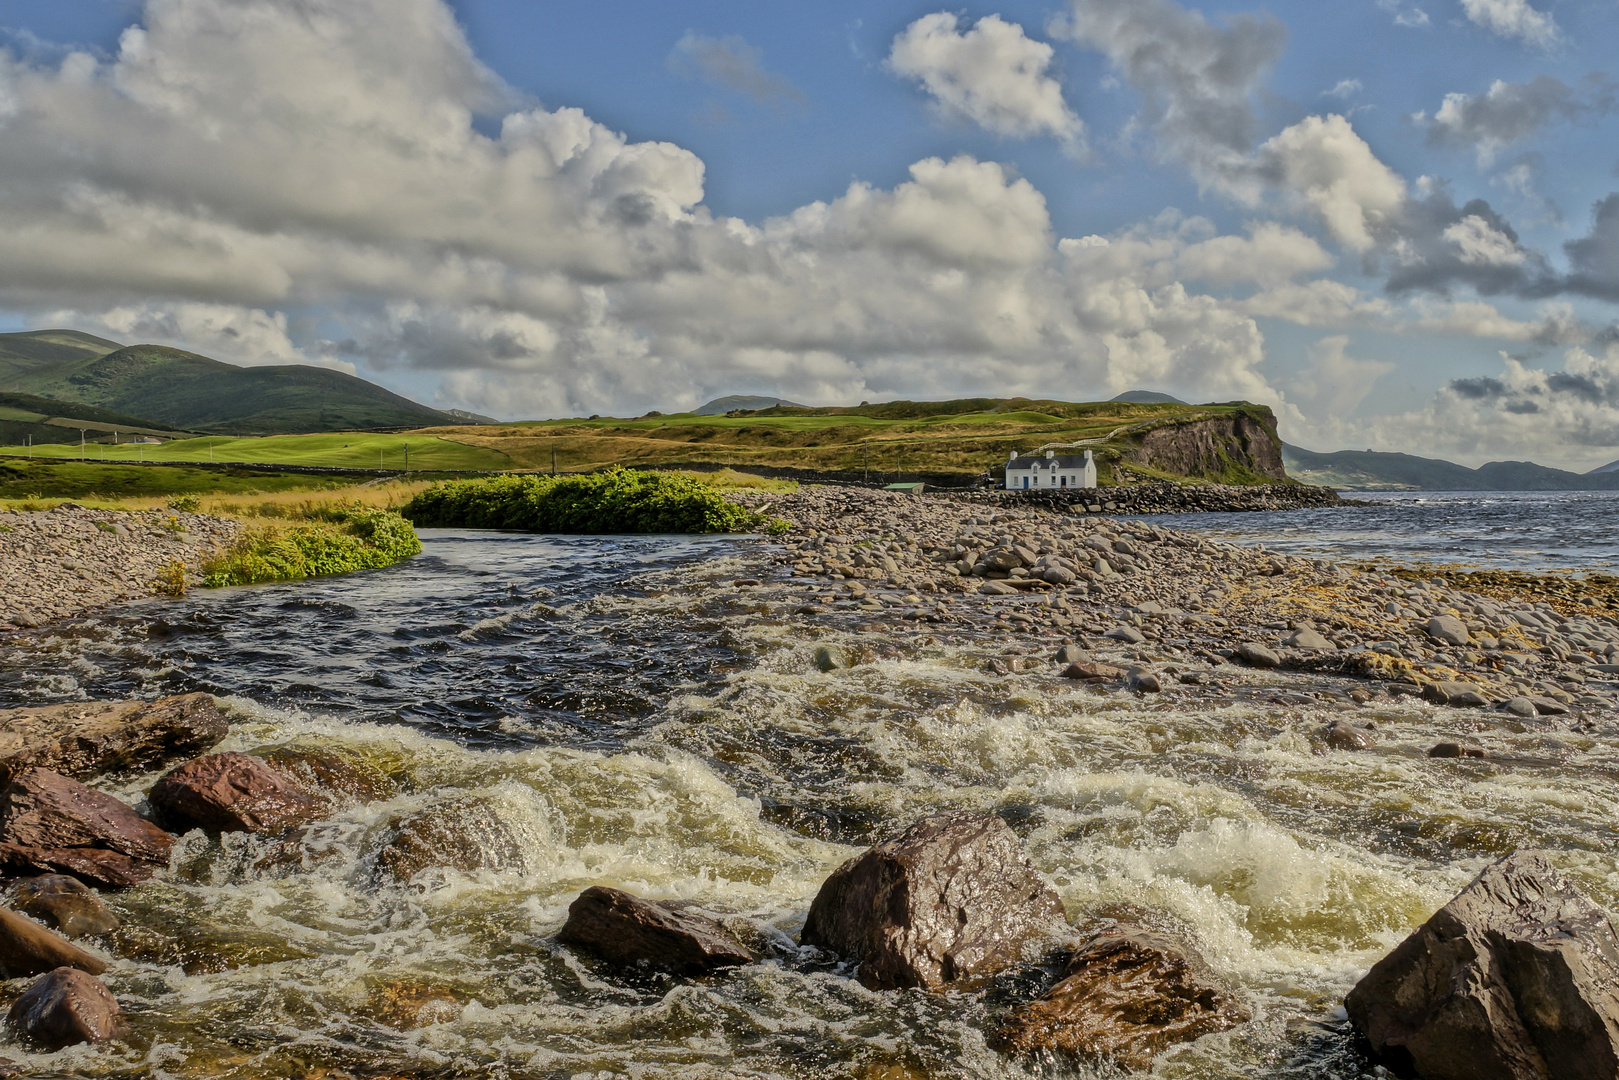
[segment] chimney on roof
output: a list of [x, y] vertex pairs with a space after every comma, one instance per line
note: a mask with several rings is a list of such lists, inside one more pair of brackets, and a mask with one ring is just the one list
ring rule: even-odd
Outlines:
[[1014, 460], [1018, 457], [1018, 452], [1015, 448], [1009, 451], [1009, 461]]
[[1045, 455], [1048, 460], [1055, 457], [1055, 450], [1047, 450]]

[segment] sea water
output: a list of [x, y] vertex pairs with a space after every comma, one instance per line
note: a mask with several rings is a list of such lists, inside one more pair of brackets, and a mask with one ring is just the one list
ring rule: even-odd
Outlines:
[[[929, 813], [964, 807], [1001, 814], [1016, 830], [1077, 923], [1128, 908], [1178, 922], [1255, 1009], [1252, 1024], [1165, 1053], [1155, 1071], [1174, 1078], [1373, 1076], [1344, 1025], [1341, 998], [1366, 969], [1494, 858], [1521, 845], [1544, 846], [1601, 903], [1619, 904], [1619, 736], [1473, 728], [1473, 714], [1411, 703], [1355, 712], [1383, 728], [1377, 753], [1319, 755], [1307, 735], [1348, 705], [1212, 703], [1174, 686], [1156, 698], [1095, 691], [1048, 675], [988, 675], [984, 658], [1014, 647], [1045, 657], [1055, 640], [953, 637], [934, 629], [869, 626], [861, 613], [789, 616], [799, 601], [732, 583], [767, 575], [765, 542], [740, 538], [561, 538], [428, 530], [422, 557], [381, 571], [142, 603], [0, 646], [0, 705], [210, 691], [226, 701], [237, 722], [223, 750], [338, 750], [392, 781], [384, 798], [344, 809], [290, 838], [183, 837], [169, 874], [109, 899], [124, 921], [106, 979], [131, 1021], [124, 1041], [37, 1057], [6, 1040], [0, 1054], [67, 1075], [103, 1077], [790, 1077], [837, 1078], [1104, 1076], [1106, 1065], [1003, 1059], [985, 1039], [1016, 990], [1009, 982], [974, 992], [871, 991], [794, 945], [813, 895], [835, 866], [881, 836]], [[767, 961], [694, 982], [611, 971], [555, 943], [570, 900], [592, 883], [733, 913]], [[378, 862], [397, 831], [415, 824], [444, 855], [402, 882]], [[1428, 759], [1429, 745], [1468, 734], [1517, 763]], [[852, 664], [822, 673], [812, 659], [821, 644], [840, 649]], [[114, 793], [140, 806], [151, 775], [115, 782]], [[1277, 676], [1245, 669], [1233, 676], [1260, 689]]]

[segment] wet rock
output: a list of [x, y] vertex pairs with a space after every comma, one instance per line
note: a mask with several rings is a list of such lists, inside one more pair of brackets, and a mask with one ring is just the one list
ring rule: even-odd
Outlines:
[[1126, 675], [1125, 670], [1111, 665], [1093, 661], [1080, 661], [1069, 664], [1060, 675], [1065, 678], [1088, 682], [1097, 682], [1121, 679]]
[[558, 941], [619, 965], [640, 966], [681, 975], [694, 976], [755, 962], [759, 957], [740, 942], [721, 923], [692, 911], [677, 911], [615, 889], [595, 885], [581, 893], [570, 906], [568, 919], [558, 936]]
[[95, 892], [73, 877], [62, 875], [45, 875], [23, 880], [14, 889], [11, 902], [20, 911], [46, 924], [68, 938], [100, 935], [119, 928], [120, 922]]
[[1128, 689], [1141, 693], [1156, 693], [1161, 692], [1161, 685], [1157, 675], [1149, 668], [1142, 666], [1133, 666], [1125, 672], [1126, 682]]
[[1541, 715], [1563, 715], [1569, 713], [1569, 707], [1565, 704], [1552, 698], [1541, 696], [1530, 696], [1526, 698], [1536, 709]]
[[417, 875], [430, 868], [446, 868], [468, 873], [484, 869], [501, 870], [523, 865], [523, 843], [485, 799], [474, 797], [432, 807], [419, 813], [395, 819], [391, 837], [378, 852], [376, 862], [379, 871], [402, 883], [411, 882]]
[[1250, 1010], [1193, 948], [1164, 934], [1127, 925], [1105, 931], [1086, 944], [1065, 968], [1061, 980], [1044, 996], [1013, 1011], [996, 1036], [996, 1047], [1018, 1055], [1047, 1051], [1108, 1057], [1131, 1069], [1144, 1069], [1167, 1047], [1231, 1028], [1250, 1019]]
[[1063, 645], [1056, 653], [1055, 661], [1064, 666], [1075, 663], [1089, 662], [1093, 659], [1088, 652], [1077, 644], [1070, 642]]
[[1106, 633], [1105, 637], [1131, 644], [1142, 644], [1145, 640], [1144, 636], [1133, 627], [1121, 624], [1114, 627]]
[[819, 670], [823, 672], [829, 672], [848, 665], [836, 649], [827, 645], [821, 645], [816, 648], [812, 657], [812, 663]]
[[1356, 750], [1367, 749], [1376, 745], [1375, 726], [1369, 723], [1357, 724], [1342, 720], [1335, 720], [1321, 728], [1318, 735], [1329, 748], [1345, 750]]
[[928, 817], [843, 864], [823, 883], [806, 920], [801, 941], [858, 962], [860, 980], [872, 988], [933, 987], [993, 973], [1016, 961], [1027, 941], [1063, 926], [1063, 909], [1057, 894], [1031, 866], [1016, 835], [1001, 819], [981, 813], [959, 812]]
[[993, 595], [1008, 595], [1015, 594], [1020, 590], [1004, 581], [994, 580], [984, 581], [979, 587], [977, 591], [982, 594]]
[[12, 911], [0, 909], [0, 977], [14, 978], [43, 973], [63, 966], [76, 968], [97, 976], [108, 966], [96, 957], [75, 946], [56, 933]]
[[1488, 758], [1488, 753], [1483, 748], [1475, 746], [1453, 742], [1442, 742], [1437, 744], [1428, 751], [1428, 756], [1434, 758], [1460, 758], [1464, 757], [1481, 759]]
[[1504, 703], [1503, 708], [1514, 715], [1526, 718], [1538, 717], [1539, 713], [1533, 701], [1523, 696], [1515, 696]]
[[1488, 704], [1488, 699], [1484, 696], [1480, 687], [1473, 683], [1445, 680], [1441, 680], [1425, 684], [1422, 689], [1422, 697], [1431, 703], [1459, 707], [1480, 707]]
[[173, 842], [169, 835], [114, 797], [93, 790], [76, 781], [41, 768], [28, 768], [15, 773], [10, 783], [0, 793], [0, 842], [31, 848], [100, 848], [166, 866]]
[[1284, 639], [1283, 644], [1289, 647], [1310, 651], [1326, 651], [1331, 650], [1335, 647], [1332, 642], [1314, 630], [1306, 628], [1297, 630]]
[[1497, 861], [1372, 969], [1345, 998], [1350, 1019], [1372, 1049], [1395, 1069], [1430, 1080], [1556, 1080], [1619, 1076], [1619, 939], [1607, 913], [1588, 899], [1540, 853], [1519, 851]]
[[1440, 615], [1428, 619], [1424, 629], [1428, 636], [1434, 640], [1446, 644], [1457, 646], [1465, 646], [1471, 643], [1471, 636], [1465, 623], [1457, 617]]
[[144, 859], [136, 859], [118, 852], [97, 848], [42, 848], [0, 843], [0, 872], [12, 876], [31, 876], [57, 874], [70, 875], [90, 885], [115, 889], [126, 888], [150, 880], [162, 866]]
[[229, 722], [211, 696], [197, 693], [148, 701], [82, 703], [0, 710], [0, 784], [24, 768], [37, 767], [80, 779], [112, 771], [147, 769], [174, 759], [193, 756], [214, 746], [228, 733]]
[[398, 794], [400, 786], [381, 769], [358, 754], [341, 747], [306, 749], [283, 747], [261, 753], [264, 761], [274, 768], [296, 779], [305, 790], [334, 803], [365, 803], [386, 800]]
[[1076, 576], [1073, 572], [1062, 566], [1050, 566], [1040, 572], [1039, 577], [1043, 580], [1054, 585], [1065, 586], [1071, 584], [1076, 580]]
[[118, 1004], [106, 987], [92, 975], [71, 967], [58, 967], [34, 982], [14, 1004], [9, 1013], [9, 1022], [25, 1040], [52, 1050], [79, 1043], [98, 1043], [113, 1037], [118, 1030], [120, 1013]]
[[280, 832], [319, 815], [319, 804], [285, 776], [272, 769], [259, 758], [232, 752], [199, 757], [164, 776], [150, 791], [147, 798], [161, 821], [179, 833], [198, 827], [210, 832], [242, 832], [268, 834]]
[[1280, 658], [1274, 651], [1263, 645], [1253, 642], [1243, 642], [1236, 646], [1234, 654], [1237, 658], [1252, 666], [1266, 668], [1276, 668], [1280, 666]]

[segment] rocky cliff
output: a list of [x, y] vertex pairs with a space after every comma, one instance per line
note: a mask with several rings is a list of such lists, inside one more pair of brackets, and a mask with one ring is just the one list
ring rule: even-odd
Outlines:
[[1229, 413], [1169, 419], [1136, 427], [1111, 440], [1119, 451], [1114, 466], [1114, 480], [1129, 483], [1138, 472], [1238, 484], [1287, 480], [1275, 418], [1267, 407], [1250, 405]]

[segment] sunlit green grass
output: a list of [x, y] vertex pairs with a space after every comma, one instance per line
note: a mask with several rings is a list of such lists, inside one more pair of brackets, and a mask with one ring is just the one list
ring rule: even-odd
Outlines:
[[[81, 451], [85, 460], [192, 463], [229, 463], [284, 464], [365, 469], [404, 470], [407, 462], [411, 471], [499, 470], [512, 467], [511, 459], [499, 451], [423, 434], [372, 434], [338, 433], [242, 438], [209, 436], [154, 444], [89, 444]], [[0, 455], [80, 460], [81, 448], [75, 444], [40, 444], [33, 447], [0, 447]]]

